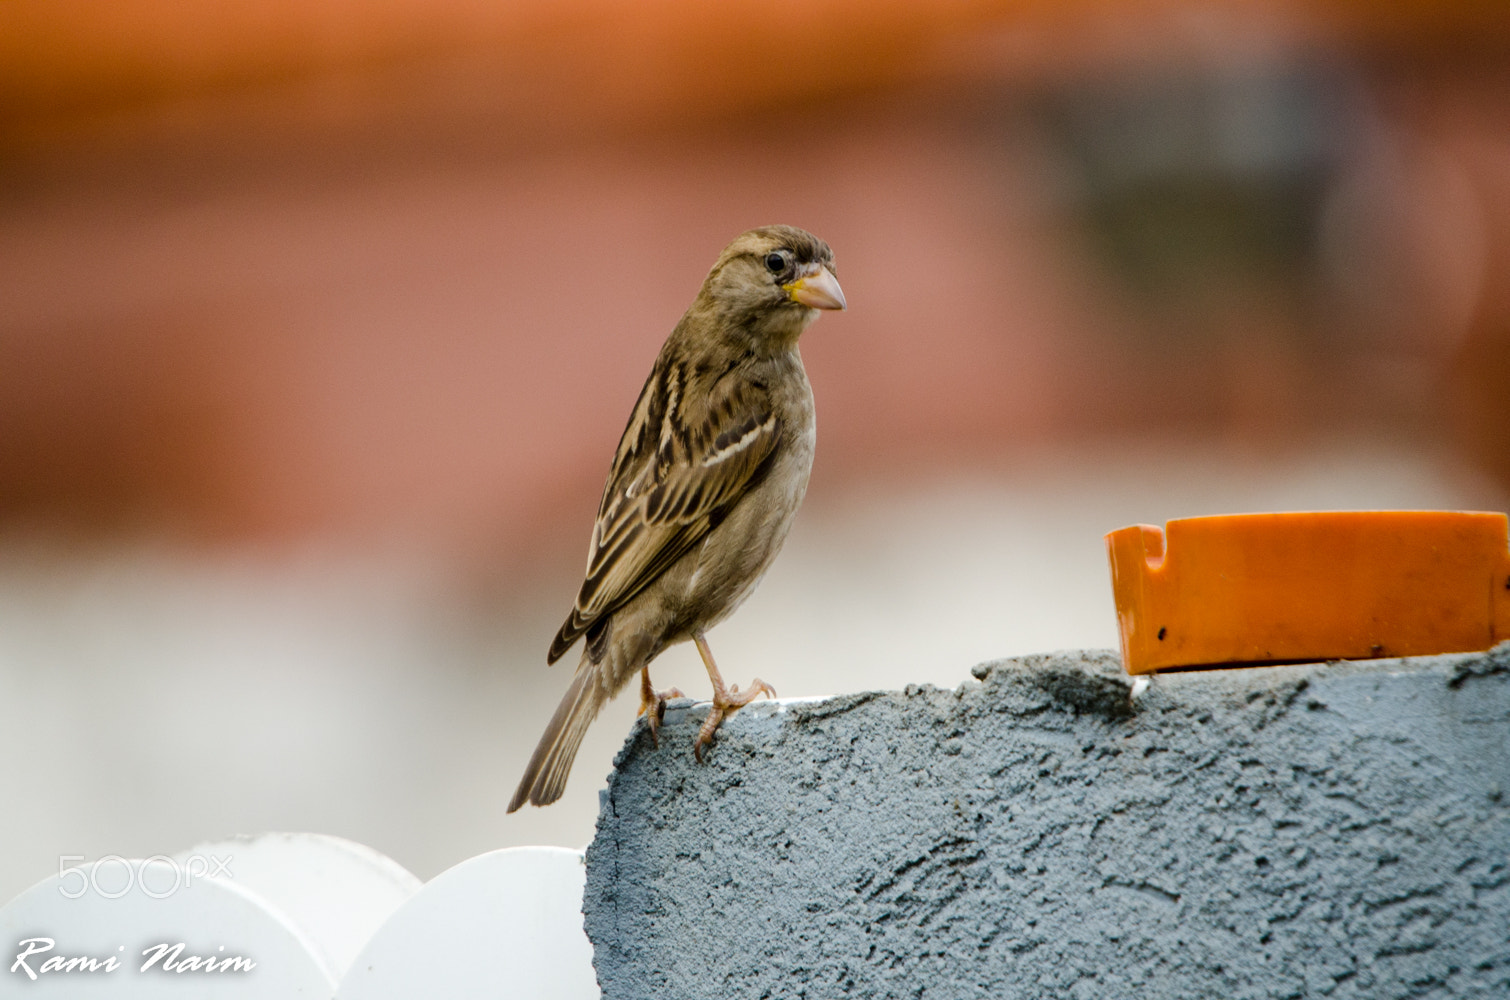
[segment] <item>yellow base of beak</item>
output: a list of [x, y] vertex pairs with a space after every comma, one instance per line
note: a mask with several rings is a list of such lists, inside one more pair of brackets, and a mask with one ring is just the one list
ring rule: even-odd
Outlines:
[[782, 286], [791, 300], [807, 307], [828, 310], [845, 310], [847, 305], [843, 292], [836, 278], [826, 267], [818, 266], [814, 271], [788, 284]]

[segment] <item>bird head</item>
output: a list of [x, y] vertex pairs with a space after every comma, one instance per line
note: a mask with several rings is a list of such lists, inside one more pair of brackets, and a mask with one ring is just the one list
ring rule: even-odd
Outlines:
[[713, 311], [726, 327], [752, 339], [754, 347], [789, 348], [822, 310], [845, 310], [845, 297], [835, 275], [833, 253], [825, 242], [798, 228], [777, 225], [750, 230], [729, 243], [710, 272], [699, 297], [699, 304]]

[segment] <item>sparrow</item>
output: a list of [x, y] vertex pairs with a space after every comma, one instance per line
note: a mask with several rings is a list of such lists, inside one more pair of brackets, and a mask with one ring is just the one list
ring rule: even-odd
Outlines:
[[586, 729], [602, 708], [639, 672], [641, 707], [655, 744], [666, 701], [681, 692], [654, 690], [648, 666], [668, 646], [693, 640], [713, 685], [712, 707], [693, 744], [698, 761], [724, 717], [762, 694], [775, 697], [774, 688], [756, 678], [745, 692], [725, 685], [704, 634], [735, 611], [756, 587], [779, 551], [806, 491], [816, 443], [813, 395], [798, 349], [798, 339], [822, 311], [847, 308], [829, 245], [799, 228], [772, 225], [741, 234], [721, 252], [693, 302], [663, 344], [616, 449], [590, 540], [586, 573], [574, 605], [548, 650], [547, 664], [556, 662], [581, 638], [585, 643], [571, 684], [547, 726], [507, 810], [512, 813], [527, 801], [541, 807], [559, 799]]

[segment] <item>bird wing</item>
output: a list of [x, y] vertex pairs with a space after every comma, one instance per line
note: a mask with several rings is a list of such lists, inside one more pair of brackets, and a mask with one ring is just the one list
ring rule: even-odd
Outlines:
[[572, 611], [551, 646], [548, 662], [555, 662], [577, 638], [647, 587], [708, 534], [743, 496], [764, 477], [782, 430], [764, 385], [737, 378], [717, 378], [706, 392], [686, 393], [686, 367], [656, 363], [620, 443], [602, 499], [591, 542], [586, 576]]

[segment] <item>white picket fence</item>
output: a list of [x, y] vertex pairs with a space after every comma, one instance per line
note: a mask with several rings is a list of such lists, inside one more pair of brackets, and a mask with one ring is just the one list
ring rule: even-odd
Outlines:
[[121, 1000], [162, 997], [372, 1000], [411, 1000], [416, 997], [516, 996], [553, 1000], [596, 1000], [600, 996], [580, 912], [584, 879], [582, 852], [552, 847], [519, 847], [494, 851], [466, 860], [425, 884], [377, 851], [339, 838], [309, 834], [270, 834], [196, 846], [170, 857], [81, 859], [0, 907], [0, 998], [109, 996]]

